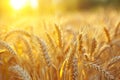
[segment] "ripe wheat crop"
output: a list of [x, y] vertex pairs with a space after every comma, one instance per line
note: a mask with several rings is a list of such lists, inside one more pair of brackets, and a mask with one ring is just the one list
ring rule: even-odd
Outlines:
[[[51, 31], [46, 28], [45, 28], [44, 32], [45, 36], [43, 37], [42, 37], [37, 34], [27, 31], [18, 29], [6, 30], [6, 32], [2, 32], [2, 28], [0, 31], [0, 80], [120, 80], [120, 22], [118, 19], [117, 22], [113, 22], [113, 18], [117, 16], [108, 15], [108, 16], [103, 15], [102, 19], [96, 15], [93, 21], [91, 18], [84, 18], [88, 20], [84, 20], [83, 18], [83, 22], [76, 17], [74, 17], [78, 20], [76, 21], [74, 19], [70, 19], [70, 17], [66, 16], [66, 18], [61, 18], [61, 22], [55, 23], [52, 25], [50, 25], [51, 29]], [[101, 27], [97, 26], [98, 27], [94, 27], [95, 24], [94, 21], [99, 24], [101, 25]], [[103, 23], [98, 23], [97, 20], [103, 21]], [[80, 25], [76, 24], [77, 21], [79, 22]], [[59, 16], [57, 20], [60, 20]], [[83, 27], [82, 24], [86, 24]], [[69, 26], [65, 25], [69, 24]], [[74, 24], [74, 27], [70, 27], [73, 26]]]

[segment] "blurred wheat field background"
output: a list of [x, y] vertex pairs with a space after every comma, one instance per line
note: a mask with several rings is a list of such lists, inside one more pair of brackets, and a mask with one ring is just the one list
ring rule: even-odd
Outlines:
[[[93, 4], [98, 4], [98, 3], [93, 0], [90, 0], [91, 3], [87, 3], [88, 0], [83, 1], [86, 6], [80, 5], [83, 2], [81, 1], [77, 6], [78, 0], [74, 0], [74, 5], [72, 1], [68, 4], [67, 0], [63, 5], [62, 1], [59, 6], [55, 7], [55, 3], [53, 6], [51, 3], [52, 0], [47, 2], [43, 2], [47, 4], [43, 5], [39, 5], [40, 10], [32, 9], [27, 7], [18, 10], [18, 6], [13, 10], [5, 6], [8, 4], [2, 0], [0, 4], [2, 4], [0, 8], [1, 12], [0, 17], [0, 80], [120, 80], [120, 12], [118, 8], [120, 6], [116, 4], [117, 0], [112, 5], [112, 0], [102, 0], [110, 2], [108, 3], [106, 2], [107, 8], [104, 2], [99, 3], [98, 7], [95, 7], [88, 10], [88, 6], [91, 7], [92, 1], [95, 3]], [[48, 9], [48, 3], [50, 7]], [[4, 3], [4, 8], [2, 7]], [[42, 11], [43, 9], [43, 13], [41, 13]], [[114, 7], [112, 6], [117, 5]], [[41, 1], [37, 1], [42, 2], [42, 0]], [[104, 3], [104, 7], [103, 4], [101, 4]], [[58, 0], [61, 1], [63, 0]]]

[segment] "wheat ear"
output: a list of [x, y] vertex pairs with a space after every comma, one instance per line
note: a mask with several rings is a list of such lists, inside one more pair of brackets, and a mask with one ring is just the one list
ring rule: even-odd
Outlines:
[[23, 30], [14, 30], [9, 32], [5, 35], [4, 40], [6, 41], [9, 36], [16, 33], [22, 34], [26, 36], [31, 37], [31, 35], [27, 32]]
[[69, 55], [67, 59], [68, 59], [67, 68], [68, 70], [70, 67], [75, 54], [76, 50], [76, 45], [73, 46], [73, 44], [70, 49], [70, 52], [68, 53]]
[[111, 45], [115, 45], [119, 47], [120, 47], [120, 38], [114, 40], [112, 40], [110, 44]]
[[110, 48], [110, 46], [109, 45], [105, 45], [101, 47], [99, 51], [95, 57], [97, 59], [101, 56], [103, 52]]
[[78, 80], [78, 59], [74, 57], [72, 63], [72, 80]]
[[113, 57], [110, 61], [108, 61], [107, 67], [108, 67], [115, 63], [120, 61], [120, 56], [115, 56], [117, 57]]
[[77, 50], [80, 55], [82, 52], [81, 53], [82, 49], [82, 34], [79, 34], [77, 40]]
[[95, 38], [93, 38], [91, 44], [91, 49], [90, 53], [92, 54], [89, 55], [93, 56], [93, 54], [97, 46], [97, 42]]
[[107, 42], [110, 43], [111, 40], [110, 35], [108, 30], [104, 27], [104, 31], [107, 38]]
[[54, 48], [56, 48], [53, 41], [51, 36], [46, 32], [46, 35], [48, 40], [51, 47], [51, 49], [55, 51], [56, 49]]
[[115, 38], [118, 34], [119, 29], [120, 25], [120, 22], [119, 22], [116, 27], [115, 30], [114, 36]]
[[[42, 52], [47, 65], [49, 67], [48, 71], [49, 79], [52, 80], [58, 80], [58, 75], [56, 67], [55, 67], [53, 63], [52, 65], [52, 62], [48, 53], [48, 51], [46, 43], [41, 39], [37, 37], [36, 37], [40, 46]], [[55, 73], [55, 75], [53, 75], [51, 74]]]
[[10, 45], [3, 41], [0, 41], [0, 45], [6, 49], [8, 50], [8, 52], [14, 55], [18, 54], [10, 47]]
[[60, 30], [60, 29], [57, 24], [55, 24], [55, 28], [57, 33], [58, 40], [57, 38], [58, 44], [58, 45], [61, 49], [63, 45], [62, 40], [62, 34]]
[[10, 70], [16, 73], [20, 76], [22, 80], [32, 80], [29, 73], [24, 69], [20, 66], [18, 65], [13, 66], [9, 67], [9, 71]]
[[107, 80], [114, 80], [115, 79], [113, 75], [112, 75], [107, 71], [99, 66], [99, 65], [91, 63], [89, 63], [86, 65], [90, 67], [88, 68], [92, 68], [103, 74], [106, 79], [107, 77]]
[[49, 68], [52, 64], [49, 54], [48, 56], [48, 53], [47, 46], [45, 42], [41, 39], [37, 37], [36, 37], [40, 46], [42, 52], [46, 62]]
[[34, 58], [33, 60], [32, 48], [30, 44], [27, 39], [23, 37], [21, 35], [17, 37], [21, 38], [19, 39], [23, 41], [26, 46], [28, 55], [29, 57], [32, 61], [33, 63]]

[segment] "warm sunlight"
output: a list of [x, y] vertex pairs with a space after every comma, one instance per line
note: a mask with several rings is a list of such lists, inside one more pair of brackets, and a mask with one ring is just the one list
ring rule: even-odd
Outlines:
[[30, 3], [32, 8], [36, 8], [38, 5], [38, 0], [30, 0]]
[[27, 0], [11, 0], [10, 2], [12, 7], [17, 10], [22, 9], [20, 8], [24, 7], [27, 2]]

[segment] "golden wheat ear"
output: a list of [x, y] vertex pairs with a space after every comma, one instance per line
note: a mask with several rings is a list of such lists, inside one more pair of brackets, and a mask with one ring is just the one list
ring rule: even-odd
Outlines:
[[95, 56], [96, 59], [98, 59], [104, 52], [105, 51], [108, 49], [110, 49], [110, 45], [103, 45]]
[[29, 57], [33, 64], [34, 61], [32, 51], [32, 47], [28, 40], [24, 37], [20, 35], [19, 36], [18, 35], [19, 39], [23, 41], [27, 49], [27, 53]]
[[37, 39], [39, 46], [40, 44], [40, 48], [43, 54], [45, 60], [48, 67], [52, 66], [52, 63], [50, 57], [48, 53], [48, 49], [46, 44], [43, 40], [38, 37], [35, 38]]
[[19, 65], [17, 65], [9, 67], [9, 70], [18, 74], [19, 77], [23, 80], [32, 80], [30, 74], [24, 69]]
[[71, 71], [72, 69], [71, 73], [72, 71], [72, 80], [78, 80], [78, 59], [75, 57], [74, 57], [72, 62], [72, 66]]
[[115, 38], [118, 34], [119, 28], [120, 27], [120, 23], [119, 21], [115, 29], [114, 36]]
[[31, 37], [31, 34], [23, 30], [15, 30], [8, 32], [5, 36], [3, 40], [6, 41], [8, 38], [10, 36], [17, 33], [18, 34], [22, 34], [28, 37]]
[[108, 80], [115, 80], [115, 77], [108, 71], [104, 69], [98, 65], [93, 63], [89, 63], [85, 66], [88, 67], [91, 69], [94, 69], [99, 72], [102, 74], [100, 75], [102, 75]]
[[[73, 38], [67, 42], [65, 43], [64, 44], [64, 48], [63, 46], [64, 50], [63, 51], [65, 55], [70, 51], [71, 45], [72, 44], [73, 44], [75, 40], [76, 42], [76, 34], [72, 34], [73, 36]], [[79, 50], [81, 43], [79, 46], [79, 41], [77, 37], [77, 43], [78, 41], [77, 46], [76, 48], [78, 52], [79, 52], [78, 48]], [[78, 37], [79, 37], [79, 36], [78, 35]]]
[[117, 39], [116, 37], [115, 39], [111, 41], [110, 45], [114, 45], [119, 48], [120, 46], [120, 38]]
[[97, 42], [95, 38], [93, 38], [91, 43], [90, 56], [93, 57], [94, 56], [94, 52], [95, 52], [97, 46]]
[[[58, 80], [58, 76], [59, 77], [57, 69], [52, 62], [50, 57], [48, 53], [48, 51], [47, 44], [41, 39], [37, 37], [36, 37], [40, 46], [41, 52], [42, 52], [46, 63], [48, 67], [48, 75], [50, 80]], [[53, 74], [55, 75], [52, 75]]]
[[76, 42], [75, 44], [71, 46], [70, 50], [66, 59], [67, 59], [67, 69], [70, 69], [72, 61], [75, 55], [76, 51]]
[[114, 64], [120, 61], [120, 56], [115, 56], [117, 57], [112, 57], [114, 58], [110, 59], [110, 62], [109, 60], [107, 64], [107, 68], [108, 68]]
[[111, 38], [108, 30], [104, 27], [104, 31], [107, 39], [107, 43], [110, 43], [111, 42]]
[[57, 35], [57, 43], [60, 48], [64, 47], [63, 46], [62, 37], [62, 33], [60, 29], [56, 23], [55, 26], [55, 27]]
[[55, 53], [56, 51], [55, 52], [56, 48], [56, 47], [53, 40], [51, 36], [46, 32], [46, 35], [49, 42], [49, 44], [51, 48]]
[[81, 53], [82, 49], [82, 34], [79, 34], [77, 38], [77, 50], [80, 55], [82, 52]]
[[10, 47], [10, 45], [3, 41], [0, 41], [0, 46], [4, 47], [10, 54], [14, 55], [18, 54]]

